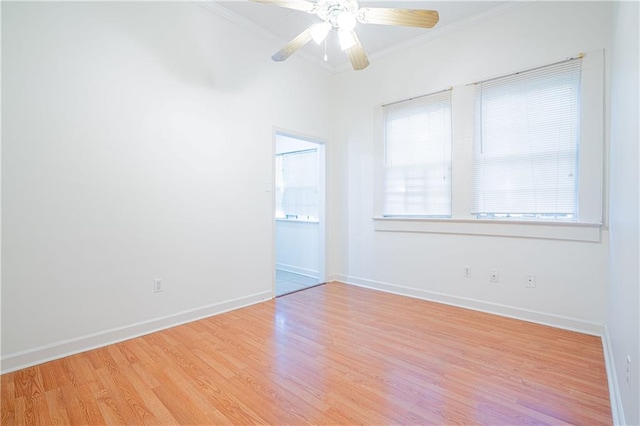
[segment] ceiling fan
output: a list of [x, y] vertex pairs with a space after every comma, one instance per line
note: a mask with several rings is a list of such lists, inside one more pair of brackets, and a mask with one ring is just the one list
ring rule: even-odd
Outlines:
[[309, 27], [272, 56], [273, 61], [283, 61], [312, 40], [319, 44], [324, 41], [331, 29], [337, 29], [341, 49], [346, 52], [354, 69], [359, 71], [370, 65], [366, 52], [360, 42], [354, 29], [357, 22], [368, 24], [393, 25], [426, 28], [432, 28], [439, 20], [438, 12], [433, 10], [359, 7], [357, 0], [319, 0], [315, 2], [306, 0], [251, 0], [256, 2], [274, 5], [317, 15], [323, 21]]

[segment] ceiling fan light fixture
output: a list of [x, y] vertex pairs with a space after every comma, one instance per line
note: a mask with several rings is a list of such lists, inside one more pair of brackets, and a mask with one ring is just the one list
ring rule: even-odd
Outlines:
[[356, 22], [356, 15], [347, 11], [343, 11], [336, 17], [337, 24], [340, 29], [346, 31], [351, 31], [355, 28]]
[[338, 32], [340, 46], [342, 51], [347, 50], [352, 47], [356, 44], [356, 40], [351, 31], [340, 28]]
[[309, 29], [311, 36], [316, 44], [320, 44], [324, 41], [332, 27], [330, 23], [326, 22], [316, 24], [312, 25]]

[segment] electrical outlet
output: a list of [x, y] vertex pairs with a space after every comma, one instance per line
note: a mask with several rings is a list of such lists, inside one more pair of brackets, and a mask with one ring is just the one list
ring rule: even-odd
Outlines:
[[497, 283], [499, 282], [499, 270], [496, 269], [492, 269], [490, 272], [490, 282]]
[[471, 277], [471, 267], [469, 266], [464, 266], [464, 277]]
[[525, 277], [525, 287], [531, 288], [535, 288], [536, 286], [536, 278], [535, 274], [526, 274]]
[[163, 288], [162, 279], [154, 279], [153, 282], [153, 291], [154, 293], [158, 293], [163, 291]]

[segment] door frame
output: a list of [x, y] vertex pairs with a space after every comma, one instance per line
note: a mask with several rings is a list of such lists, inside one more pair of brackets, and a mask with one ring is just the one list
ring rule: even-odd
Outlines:
[[318, 145], [319, 169], [319, 173], [318, 196], [319, 194], [318, 213], [318, 277], [319, 283], [323, 283], [327, 281], [326, 267], [327, 248], [326, 239], [327, 220], [326, 201], [327, 155], [327, 141], [324, 139], [293, 131], [274, 126], [272, 136], [271, 169], [271, 209], [272, 239], [272, 257], [271, 261], [272, 269], [272, 297], [275, 297], [276, 285], [276, 228], [275, 205], [275, 172], [275, 164], [277, 141], [277, 136], [285, 136], [301, 140]]

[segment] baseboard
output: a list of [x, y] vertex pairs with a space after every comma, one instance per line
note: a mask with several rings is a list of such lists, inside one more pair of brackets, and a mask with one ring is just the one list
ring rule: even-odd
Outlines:
[[557, 315], [489, 302], [456, 296], [388, 283], [350, 276], [338, 275], [336, 280], [349, 284], [406, 296], [474, 310], [535, 323], [597, 336], [602, 336], [604, 331], [603, 325], [574, 318]]
[[299, 267], [291, 265], [279, 263], [276, 263], [276, 269], [278, 269], [306, 276], [314, 278], [319, 278], [319, 271], [306, 268]]
[[30, 350], [6, 355], [1, 360], [0, 374], [6, 373], [83, 352], [134, 338], [179, 325], [258, 303], [273, 298], [272, 290], [268, 290], [247, 296], [213, 304], [130, 325], [38, 347]]
[[626, 425], [619, 385], [616, 372], [613, 350], [607, 325], [605, 323], [602, 339], [604, 357], [607, 376], [609, 389], [613, 424], [622, 426]]

